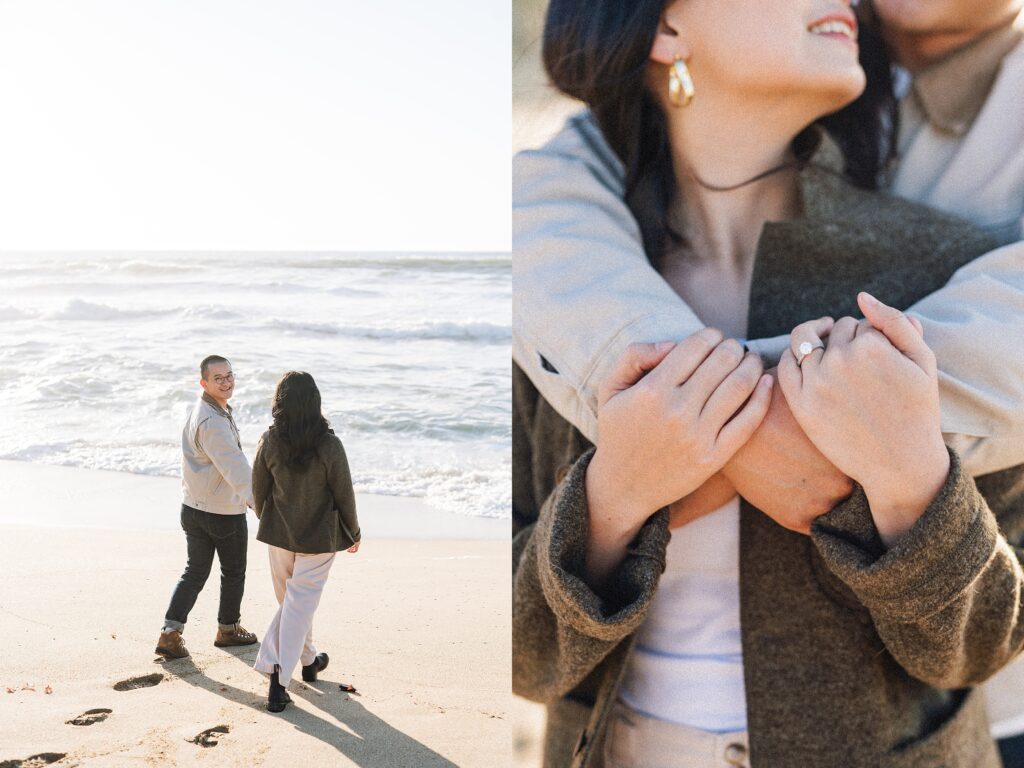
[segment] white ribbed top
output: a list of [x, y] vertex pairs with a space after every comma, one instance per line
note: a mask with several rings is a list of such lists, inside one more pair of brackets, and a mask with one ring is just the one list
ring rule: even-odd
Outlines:
[[667, 554], [667, 563], [645, 623], [641, 626], [619, 695], [631, 708], [652, 717], [711, 732], [720, 733], [746, 730], [746, 710], [739, 614], [739, 497], [721, 508], [673, 531]]

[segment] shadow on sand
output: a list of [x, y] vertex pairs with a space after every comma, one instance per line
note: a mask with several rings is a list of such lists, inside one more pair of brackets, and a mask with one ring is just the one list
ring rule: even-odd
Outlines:
[[[321, 717], [292, 705], [279, 715], [266, 712], [264, 698], [220, 680], [210, 678], [188, 658], [164, 662], [161, 667], [169, 677], [174, 677], [240, 705], [256, 710], [264, 716], [284, 719], [300, 731], [333, 747], [357, 765], [369, 768], [402, 768], [413, 765], [429, 768], [459, 768], [454, 763], [385, 722], [349, 695], [338, 690], [339, 682], [321, 677], [317, 683], [294, 683], [288, 691], [294, 699], [301, 698], [322, 712], [326, 717]], [[255, 644], [240, 652], [233, 650], [228, 653], [251, 665], [259, 646]]]

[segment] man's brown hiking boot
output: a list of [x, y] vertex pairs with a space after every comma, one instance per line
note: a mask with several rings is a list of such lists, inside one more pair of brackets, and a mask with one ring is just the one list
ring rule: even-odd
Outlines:
[[258, 641], [255, 634], [247, 631], [239, 624], [235, 624], [231, 630], [218, 629], [217, 635], [214, 644], [217, 647], [241, 646], [254, 644]]
[[158, 641], [155, 651], [158, 654], [168, 659], [177, 659], [187, 657], [190, 655], [180, 631], [176, 630], [162, 632]]

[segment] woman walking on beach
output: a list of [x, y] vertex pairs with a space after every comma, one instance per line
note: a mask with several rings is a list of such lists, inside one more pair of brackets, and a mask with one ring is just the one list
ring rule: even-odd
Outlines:
[[312, 638], [312, 620], [337, 551], [355, 552], [359, 550], [360, 534], [350, 473], [344, 448], [321, 413], [321, 396], [311, 374], [293, 371], [283, 375], [277, 385], [272, 406], [273, 424], [260, 439], [253, 465], [253, 490], [256, 515], [260, 521], [257, 538], [268, 545], [272, 579], [280, 606], [267, 631], [253, 668], [270, 677], [267, 710], [280, 713], [291, 700], [286, 691], [296, 664], [302, 660], [302, 679], [312, 683], [329, 662], [327, 653], [318, 653]]

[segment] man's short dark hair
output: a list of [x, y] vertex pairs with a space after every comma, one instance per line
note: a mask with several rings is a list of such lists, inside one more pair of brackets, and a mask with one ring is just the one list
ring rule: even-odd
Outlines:
[[210, 355], [203, 359], [200, 365], [201, 378], [205, 381], [207, 378], [209, 366], [213, 364], [230, 363], [227, 359], [221, 356], [215, 355]]

